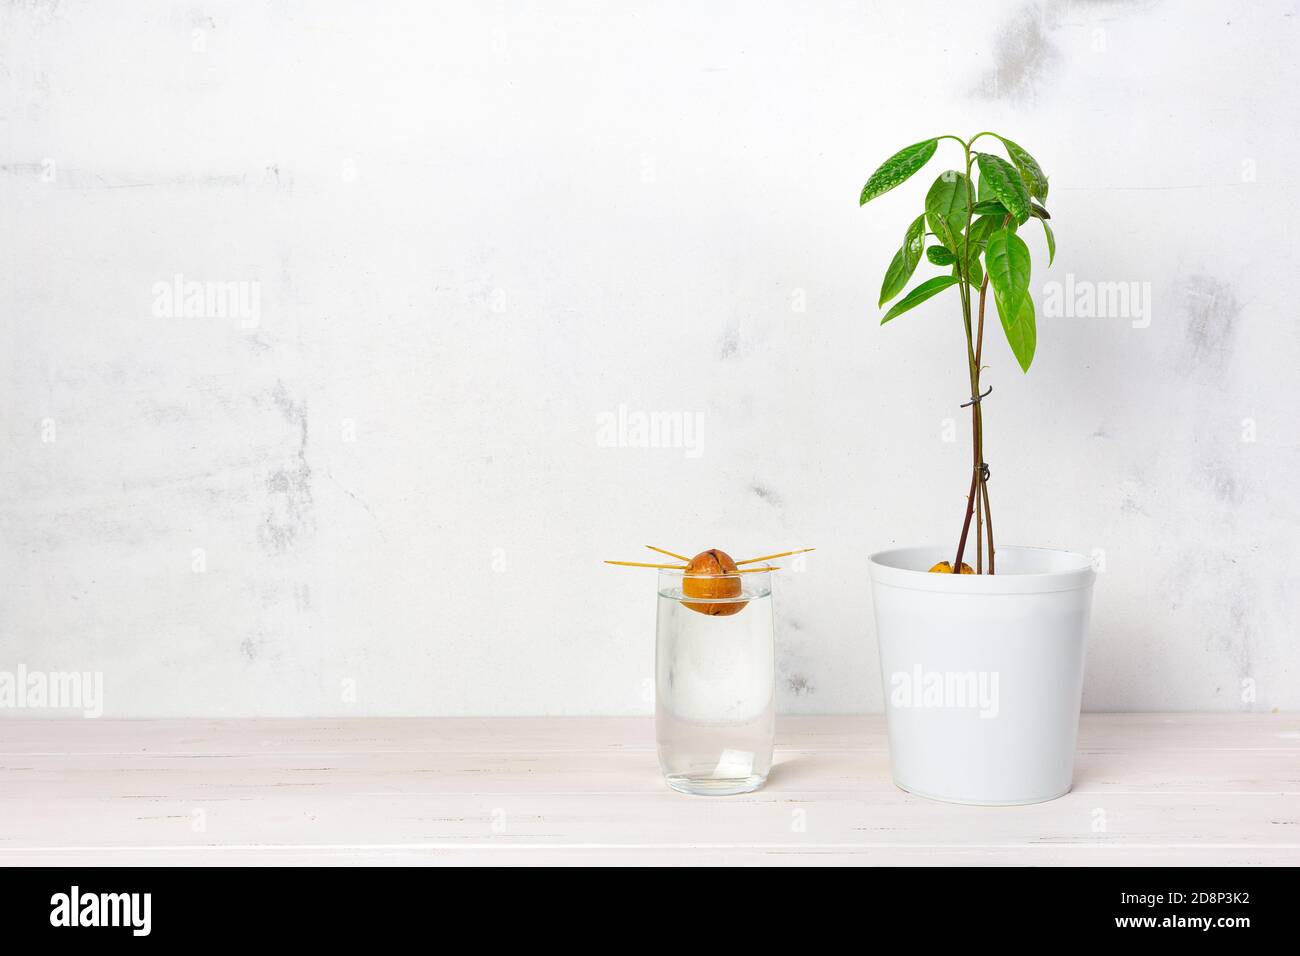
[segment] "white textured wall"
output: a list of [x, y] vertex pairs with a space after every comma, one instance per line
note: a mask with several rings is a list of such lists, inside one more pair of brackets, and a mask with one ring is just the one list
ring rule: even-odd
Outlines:
[[[1151, 283], [1151, 318], [1041, 318], [1037, 362], [1023, 377], [999, 337], [989, 346], [988, 454], [1000, 541], [1102, 551], [1085, 705], [1093, 710], [1300, 708], [1297, 273], [1297, 4], [1131, 3], [362, 4], [333, 3], [6, 3], [0, 29], [0, 668], [103, 671], [106, 715], [647, 713], [653, 649], [653, 573], [605, 568], [602, 557], [638, 558], [645, 542], [683, 550], [818, 546], [805, 572], [780, 579], [779, 700], [784, 711], [878, 710], [881, 702], [864, 557], [882, 546], [954, 539], [967, 479], [966, 425], [942, 440], [963, 396], [963, 347], [955, 298], [940, 299], [882, 330], [874, 304], [882, 272], [940, 165], [862, 211], [855, 198], [868, 172], [898, 147], [943, 131], [1001, 130], [1034, 152], [1050, 174], [1059, 257], [1033, 280]], [[155, 316], [154, 285], [173, 278], [257, 284], [260, 321]], [[701, 416], [700, 450], [601, 447], [598, 420], [620, 408]]]

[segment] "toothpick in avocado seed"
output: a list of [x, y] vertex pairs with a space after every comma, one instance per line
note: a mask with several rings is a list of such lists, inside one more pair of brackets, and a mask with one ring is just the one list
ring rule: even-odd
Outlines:
[[647, 545], [646, 547], [651, 550], [674, 558], [689, 564], [691, 558], [665, 550], [659, 547]]
[[774, 554], [767, 555], [735, 562], [738, 566], [798, 554], [809, 552], [817, 549], [814, 548], [803, 548], [790, 551]]

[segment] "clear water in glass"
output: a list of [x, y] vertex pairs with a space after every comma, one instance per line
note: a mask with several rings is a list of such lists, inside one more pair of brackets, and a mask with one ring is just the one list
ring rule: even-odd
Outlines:
[[[721, 795], [750, 792], [763, 786], [771, 766], [775, 727], [774, 687], [775, 681], [773, 612], [769, 573], [742, 575], [742, 597], [721, 602], [705, 602], [683, 595], [681, 574], [661, 576], [658, 603], [656, 657], [656, 722], [659, 762], [669, 785], [680, 791], [697, 794]], [[700, 613], [686, 605], [706, 603], [741, 603], [745, 605], [736, 613], [721, 615]]]

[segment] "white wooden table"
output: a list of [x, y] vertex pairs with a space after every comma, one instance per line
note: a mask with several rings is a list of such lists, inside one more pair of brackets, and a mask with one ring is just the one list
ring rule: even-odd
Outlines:
[[779, 720], [777, 762], [766, 788], [747, 797], [705, 798], [676, 794], [662, 783], [656, 763], [652, 720], [639, 718], [76, 721], [0, 721], [0, 865], [62, 864], [483, 863], [998, 864], [1300, 864], [1300, 715], [1086, 715], [1082, 720], [1074, 792], [1054, 802], [1021, 808], [975, 808], [933, 803], [893, 788], [882, 717], [793, 717]]

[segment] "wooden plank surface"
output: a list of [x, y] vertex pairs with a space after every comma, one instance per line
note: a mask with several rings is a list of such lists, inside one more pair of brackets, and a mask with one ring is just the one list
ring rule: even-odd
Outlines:
[[81, 864], [539, 864], [543, 863], [740, 864], [1300, 864], [1300, 715], [1140, 715], [1084, 715], [1073, 792], [1056, 802], [1021, 808], [975, 808], [936, 803], [898, 791], [890, 780], [884, 722], [880, 716], [782, 718], [775, 765], [767, 787], [755, 794], [724, 798], [689, 797], [667, 790], [656, 767], [653, 722], [643, 718], [63, 721], [0, 721], [0, 865]]

